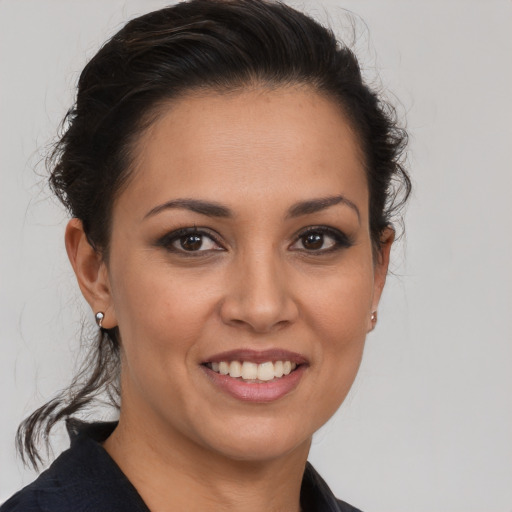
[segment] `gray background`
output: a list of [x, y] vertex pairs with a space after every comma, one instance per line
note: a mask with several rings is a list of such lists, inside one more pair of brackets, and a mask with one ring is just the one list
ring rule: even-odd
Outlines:
[[[389, 93], [398, 97], [411, 134], [409, 164], [416, 189], [407, 213], [407, 237], [395, 248], [393, 268], [381, 308], [378, 328], [368, 338], [364, 361], [352, 391], [336, 417], [316, 435], [310, 458], [338, 495], [368, 512], [512, 512], [512, 337], [510, 333], [512, 290], [511, 124], [512, 120], [512, 2], [508, 0], [446, 0], [442, 1], [325, 0], [292, 3], [324, 21], [328, 13], [334, 28], [350, 25], [341, 7], [361, 15], [355, 44], [367, 77], [378, 85], [377, 74]], [[79, 71], [109, 34], [129, 18], [169, 3], [161, 0], [0, 0], [0, 394], [3, 414], [0, 420], [0, 502], [34, 477], [15, 457], [13, 438], [18, 421], [69, 382], [78, 348], [82, 315], [92, 324], [92, 314], [84, 307], [65, 255], [62, 235], [67, 216], [49, 195], [37, 173], [45, 172], [40, 160], [71, 100]], [[66, 444], [62, 430], [56, 434], [57, 451]], [[109, 414], [103, 410], [90, 416], [104, 418]]]

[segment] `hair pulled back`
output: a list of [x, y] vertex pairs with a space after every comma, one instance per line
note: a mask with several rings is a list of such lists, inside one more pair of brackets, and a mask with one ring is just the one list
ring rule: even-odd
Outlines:
[[[79, 79], [76, 102], [64, 119], [64, 132], [49, 159], [51, 187], [72, 216], [81, 220], [89, 243], [108, 260], [112, 206], [132, 173], [133, 148], [140, 134], [156, 119], [164, 104], [195, 91], [227, 92], [249, 87], [309, 86], [341, 107], [359, 138], [365, 161], [369, 193], [371, 238], [377, 248], [382, 233], [410, 193], [410, 179], [400, 163], [407, 135], [397, 125], [393, 108], [379, 98], [363, 81], [357, 60], [350, 49], [337, 42], [333, 33], [309, 17], [280, 2], [261, 0], [191, 0], [144, 15], [129, 22], [103, 46], [85, 67]], [[35, 466], [42, 461], [36, 446], [42, 436], [46, 442], [53, 425], [87, 406], [98, 395], [106, 391], [112, 404], [118, 406], [119, 340], [117, 329], [101, 330], [82, 370], [75, 378], [69, 389], [36, 411], [23, 422], [18, 430], [17, 443], [23, 457]]]

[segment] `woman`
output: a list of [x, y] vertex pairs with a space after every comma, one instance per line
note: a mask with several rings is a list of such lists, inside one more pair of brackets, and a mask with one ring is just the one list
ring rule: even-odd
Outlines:
[[[12, 497], [0, 511], [63, 510], [147, 511], [198, 510], [357, 511], [335, 497], [307, 461], [312, 435], [335, 413], [351, 387], [361, 360], [366, 333], [374, 328], [394, 236], [391, 220], [397, 207], [395, 182], [402, 184], [406, 199], [411, 184], [399, 161], [406, 135], [396, 127], [389, 110], [363, 82], [355, 56], [315, 21], [285, 5], [258, 0], [193, 0], [136, 18], [115, 35], [86, 66], [80, 78], [76, 104], [67, 117], [67, 129], [53, 155], [52, 187], [72, 215], [65, 234], [67, 252], [83, 294], [95, 315], [99, 330], [87, 381], [33, 413], [21, 426], [18, 440], [32, 464], [39, 460], [35, 439], [66, 417], [72, 445], [35, 482]], [[120, 422], [85, 424], [72, 417], [102, 391], [120, 399]]]

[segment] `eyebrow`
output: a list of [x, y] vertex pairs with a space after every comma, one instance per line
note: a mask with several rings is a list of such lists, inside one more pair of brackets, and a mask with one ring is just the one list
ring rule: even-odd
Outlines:
[[185, 209], [204, 215], [211, 217], [216, 217], [227, 218], [232, 217], [232, 213], [230, 209], [218, 203], [208, 201], [192, 199], [175, 199], [157, 206], [148, 212], [144, 217], [144, 219], [157, 214], [168, 209]]
[[293, 218], [304, 215], [315, 213], [336, 205], [341, 204], [349, 207], [356, 213], [359, 221], [361, 220], [361, 217], [359, 209], [357, 205], [342, 195], [335, 196], [332, 196], [310, 200], [297, 203], [290, 208], [288, 212], [288, 217]]
[[[229, 208], [219, 203], [209, 201], [194, 199], [182, 198], [168, 201], [151, 209], [144, 217], [144, 219], [156, 215], [165, 210], [172, 209], [186, 209], [209, 217], [228, 218], [233, 218], [233, 213]], [[357, 206], [351, 201], [341, 195], [337, 195], [298, 202], [290, 207], [288, 211], [287, 218], [293, 218], [318, 212], [339, 204], [347, 206], [353, 210], [357, 215], [360, 222], [360, 212]]]

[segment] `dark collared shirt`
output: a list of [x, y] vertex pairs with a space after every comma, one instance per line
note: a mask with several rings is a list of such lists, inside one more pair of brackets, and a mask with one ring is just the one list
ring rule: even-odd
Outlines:
[[[116, 422], [87, 424], [76, 420], [70, 420], [67, 425], [72, 445], [56, 459], [53, 464], [32, 483], [14, 495], [0, 507], [0, 512], [150, 512], [135, 488], [100, 444], [113, 432]], [[304, 475], [301, 490], [301, 507], [303, 512], [360, 512], [359, 510], [335, 498], [327, 485], [308, 462]]]

